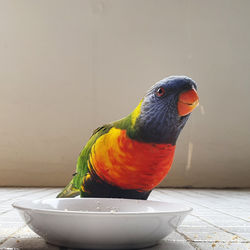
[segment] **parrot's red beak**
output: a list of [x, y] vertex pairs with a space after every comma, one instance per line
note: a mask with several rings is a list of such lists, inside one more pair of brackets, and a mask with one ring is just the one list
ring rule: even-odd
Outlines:
[[180, 116], [184, 116], [192, 112], [194, 108], [198, 106], [199, 102], [199, 98], [197, 93], [195, 89], [192, 88], [192, 89], [181, 93], [179, 96], [178, 103], [178, 113]]

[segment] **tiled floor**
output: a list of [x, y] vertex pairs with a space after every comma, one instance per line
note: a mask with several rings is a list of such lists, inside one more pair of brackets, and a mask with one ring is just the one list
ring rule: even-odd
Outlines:
[[[172, 250], [207, 249], [224, 249], [241, 250], [246, 249], [250, 250], [250, 190], [223, 190], [179, 189], [155, 189], [149, 199], [165, 201], [180, 202], [192, 207], [194, 209], [191, 215], [187, 217], [177, 231], [167, 237], [155, 247], [147, 248], [149, 250], [163, 250], [168, 249]], [[22, 199], [54, 198], [60, 189], [50, 188], [0, 188], [0, 249], [62, 249], [66, 250], [66, 248], [58, 248], [54, 246], [46, 244], [44, 240], [30, 230], [22, 221], [18, 214], [11, 206], [12, 202]]]

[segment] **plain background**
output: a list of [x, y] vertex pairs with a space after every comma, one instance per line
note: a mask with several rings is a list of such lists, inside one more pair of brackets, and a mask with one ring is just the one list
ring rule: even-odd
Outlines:
[[0, 185], [27, 186], [57, 186], [66, 184], [74, 171], [78, 155], [95, 127], [125, 116], [133, 110], [148, 88], [157, 81], [169, 75], [188, 75], [198, 83], [200, 100], [200, 105], [193, 113], [178, 141], [176, 155], [172, 169], [162, 185], [168, 186], [219, 187], [250, 187], [250, 117], [249, 113], [250, 101], [250, 47], [250, 0], [219, 0], [206, 1], [190, 0], [100, 0], [68, 1], [64, 0], [22, 1], [8, 1], [0, 0]]

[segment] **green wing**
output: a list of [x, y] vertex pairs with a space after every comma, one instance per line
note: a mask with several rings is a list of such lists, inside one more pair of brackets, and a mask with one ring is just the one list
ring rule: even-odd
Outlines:
[[84, 176], [86, 176], [89, 171], [88, 166], [88, 161], [91, 150], [92, 147], [98, 138], [103, 135], [107, 133], [112, 127], [111, 123], [98, 128], [94, 130], [92, 135], [82, 151], [81, 152], [78, 158], [76, 168], [76, 172], [74, 176], [70, 182], [57, 196], [57, 198], [67, 198], [74, 197], [80, 194], [80, 191], [82, 183]]

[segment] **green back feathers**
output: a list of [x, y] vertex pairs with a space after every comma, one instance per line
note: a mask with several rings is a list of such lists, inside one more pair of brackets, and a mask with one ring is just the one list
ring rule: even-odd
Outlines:
[[93, 146], [98, 138], [105, 134], [109, 132], [109, 130], [113, 127], [126, 130], [127, 134], [130, 138], [136, 138], [136, 132], [137, 134], [136, 125], [136, 120], [140, 114], [142, 100], [132, 113], [126, 117], [120, 120], [114, 122], [110, 124], [105, 125], [94, 130], [92, 135], [82, 151], [81, 152], [78, 158], [76, 168], [76, 173], [70, 182], [64, 189], [57, 197], [58, 198], [70, 197], [74, 197], [80, 194], [80, 191], [83, 179], [89, 172], [88, 166], [88, 162], [90, 155], [92, 146]]
[[84, 176], [86, 176], [89, 171], [88, 166], [88, 160], [90, 155], [91, 149], [97, 139], [101, 136], [109, 131], [112, 127], [111, 125], [105, 125], [101, 127], [100, 127], [93, 131], [93, 133], [89, 140], [81, 152], [78, 158], [76, 168], [76, 174], [75, 174], [70, 182], [64, 189], [57, 197], [58, 198], [70, 197], [74, 197], [80, 194], [80, 191], [82, 183]]
[[76, 174], [73, 179], [73, 187], [77, 189], [80, 189], [84, 175], [85, 177], [88, 172], [89, 172], [88, 165], [88, 160], [90, 155], [91, 149], [94, 144], [98, 138], [104, 134], [108, 133], [112, 126], [110, 125], [105, 125], [101, 127], [100, 127], [93, 131], [93, 133], [91, 137], [87, 143], [84, 148], [81, 152], [78, 158], [76, 170]]

